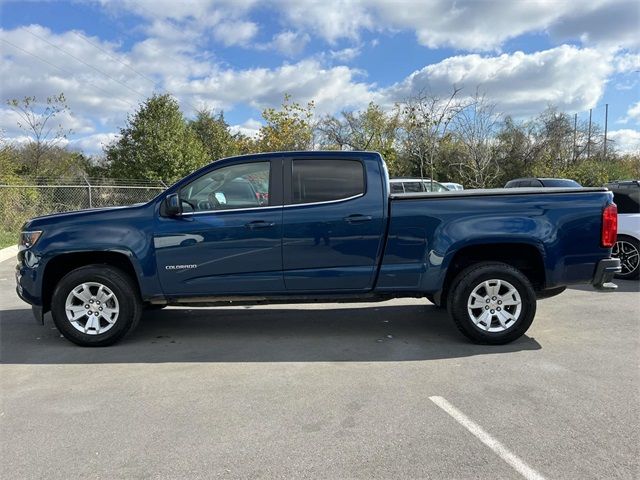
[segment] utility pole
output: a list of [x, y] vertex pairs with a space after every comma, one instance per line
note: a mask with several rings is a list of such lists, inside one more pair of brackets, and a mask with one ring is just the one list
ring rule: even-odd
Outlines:
[[573, 142], [572, 159], [572, 163], [575, 163], [576, 159], [576, 145], [577, 125], [577, 114], [578, 113], [574, 114], [574, 123]]
[[608, 119], [608, 102], [605, 106], [605, 120], [604, 141], [604, 157], [606, 160], [607, 156], [607, 139]]
[[591, 158], [590, 157], [591, 136], [592, 126], [592, 109], [590, 109], [589, 112], [589, 122], [588, 131], [587, 152], [587, 159]]

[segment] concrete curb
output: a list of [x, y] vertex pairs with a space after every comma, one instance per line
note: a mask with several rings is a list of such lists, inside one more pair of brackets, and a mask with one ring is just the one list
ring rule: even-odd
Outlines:
[[18, 247], [17, 245], [13, 245], [2, 249], [0, 249], [0, 262], [13, 258], [17, 255], [18, 251]]

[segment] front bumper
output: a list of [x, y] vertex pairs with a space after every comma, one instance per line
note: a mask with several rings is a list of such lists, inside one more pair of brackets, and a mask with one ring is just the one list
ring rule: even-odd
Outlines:
[[41, 284], [42, 266], [37, 262], [37, 258], [32, 255], [25, 259], [26, 253], [22, 250], [18, 255], [18, 261], [15, 272], [16, 284], [16, 292], [23, 301], [31, 305], [34, 317], [37, 323], [43, 324], [44, 309], [42, 304], [41, 291]]
[[596, 270], [592, 282], [593, 287], [598, 290], [605, 291], [613, 291], [617, 289], [617, 285], [611, 282], [616, 274], [621, 272], [620, 260], [616, 258], [608, 258], [599, 261], [596, 267]]

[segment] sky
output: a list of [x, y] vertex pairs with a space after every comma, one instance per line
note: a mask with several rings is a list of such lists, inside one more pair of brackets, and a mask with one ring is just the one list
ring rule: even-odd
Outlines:
[[286, 92], [299, 102], [315, 101], [317, 115], [362, 109], [372, 100], [388, 108], [420, 90], [446, 96], [456, 85], [464, 96], [482, 91], [501, 113], [523, 119], [536, 115], [551, 104], [585, 121], [593, 108], [593, 120], [604, 125], [605, 104], [609, 104], [609, 137], [620, 152], [640, 150], [640, 3], [636, 0], [255, 0], [191, 0], [0, 1], [0, 94], [0, 129], [6, 140], [23, 141], [25, 136], [16, 126], [16, 114], [6, 106], [6, 99], [36, 96], [39, 100], [63, 91], [71, 110], [61, 121], [72, 130], [68, 147], [99, 155], [104, 145], [116, 139], [128, 116], [151, 94], [169, 92], [177, 98], [187, 118], [200, 108], [222, 110], [233, 130], [253, 134], [259, 129], [262, 108], [279, 106]]

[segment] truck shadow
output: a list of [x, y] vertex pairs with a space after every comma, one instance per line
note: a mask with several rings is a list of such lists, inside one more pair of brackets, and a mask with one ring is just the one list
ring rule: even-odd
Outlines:
[[107, 348], [80, 348], [61, 338], [48, 315], [44, 327], [35, 324], [28, 309], [0, 311], [0, 358], [4, 364], [83, 364], [116, 363], [207, 362], [362, 362], [417, 361], [506, 353], [542, 348], [535, 339], [525, 336], [508, 345], [494, 346], [472, 344], [459, 333], [444, 311], [429, 305], [379, 305], [357, 308], [322, 308], [318, 306], [299, 308], [277, 308], [269, 307], [197, 309], [169, 309], [146, 313], [135, 331], [118, 344]]

